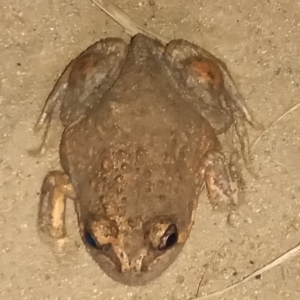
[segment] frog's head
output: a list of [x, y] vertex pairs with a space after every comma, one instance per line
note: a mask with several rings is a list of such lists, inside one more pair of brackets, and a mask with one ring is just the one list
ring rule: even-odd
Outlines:
[[175, 259], [181, 250], [187, 236], [182, 237], [179, 233], [180, 229], [175, 220], [166, 216], [150, 220], [143, 225], [140, 222], [122, 221], [123, 228], [119, 228], [115, 221], [111, 220], [90, 220], [83, 230], [82, 235], [84, 241], [89, 251], [93, 258], [106, 273], [113, 279], [124, 284], [137, 286], [145, 284], [159, 276]]
[[[137, 156], [136, 151], [128, 151], [123, 149], [116, 152], [109, 158], [103, 159], [101, 168], [97, 170], [97, 176], [93, 176], [89, 183], [91, 188], [83, 190], [79, 197], [90, 198], [90, 203], [87, 209], [78, 209], [82, 238], [93, 258], [108, 275], [115, 280], [128, 285], [143, 285], [159, 276], [176, 259], [188, 237], [192, 223], [197, 199], [194, 182], [191, 175], [184, 164], [177, 164], [157, 154], [159, 157], [149, 157], [149, 154], [140, 152]], [[79, 199], [78, 203], [87, 203]]]

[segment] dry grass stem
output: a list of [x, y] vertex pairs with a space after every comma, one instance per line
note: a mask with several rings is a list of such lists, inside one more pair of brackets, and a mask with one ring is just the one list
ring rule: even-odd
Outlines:
[[132, 36], [136, 35], [137, 33], [141, 33], [151, 38], [159, 40], [165, 44], [169, 42], [169, 40], [153, 31], [145, 26], [138, 24], [135, 23], [126, 13], [121, 10], [116, 6], [105, 0], [90, 0], [108, 15], [125, 29], [126, 33]]
[[292, 107], [284, 113], [278, 118], [274, 121], [263, 131], [262, 132], [255, 141], [252, 145], [251, 147], [252, 151], [257, 144], [263, 135], [268, 131], [276, 124], [281, 120], [288, 114], [296, 110], [300, 105], [300, 102]]
[[300, 255], [300, 245], [298, 245], [279, 257], [268, 264], [249, 275], [245, 277], [241, 280], [232, 285], [220, 290], [204, 296], [193, 299], [196, 300], [200, 300], [209, 299], [213, 297], [222, 295], [227, 292], [233, 289], [239, 285], [248, 281], [259, 275], [260, 275], [268, 270], [272, 269], [272, 268], [281, 264], [287, 260], [298, 255]]

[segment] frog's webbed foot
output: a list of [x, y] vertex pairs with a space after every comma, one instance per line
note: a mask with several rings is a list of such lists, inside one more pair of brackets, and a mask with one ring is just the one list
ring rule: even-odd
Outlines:
[[240, 188], [242, 184], [242, 179], [236, 167], [235, 159], [237, 158], [233, 155], [229, 161], [222, 153], [215, 151], [211, 151], [204, 157], [202, 161], [201, 172], [201, 176], [205, 183], [208, 194], [209, 199], [214, 206], [217, 206], [222, 204], [231, 205], [235, 205], [239, 204], [240, 200]]
[[259, 126], [249, 112], [225, 63], [207, 51], [200, 47], [183, 40], [174, 40], [167, 45], [165, 51], [165, 57], [178, 83], [182, 83], [188, 92], [200, 99], [197, 104], [203, 116], [207, 119], [218, 134], [225, 133], [233, 123], [239, 141], [241, 153], [249, 170], [250, 167], [250, 146], [246, 123], [255, 127]]
[[71, 62], [65, 70], [55, 85], [53, 89], [48, 97], [46, 101], [43, 109], [34, 127], [34, 132], [40, 132], [44, 127], [44, 131], [43, 133], [41, 142], [38, 148], [29, 150], [29, 155], [36, 156], [42, 153], [46, 144], [48, 140], [51, 121], [53, 115], [59, 106], [62, 102], [67, 90], [68, 86], [68, 81], [71, 70], [72, 70], [73, 62]]
[[66, 235], [65, 224], [65, 218], [66, 198], [74, 199], [76, 196], [71, 183], [68, 176], [64, 173], [59, 171], [51, 171], [45, 178], [41, 190], [38, 217], [38, 228], [41, 232], [45, 233], [49, 236], [55, 238], [62, 238]]
[[66, 93], [68, 85], [68, 81], [70, 73], [71, 72], [74, 61], [72, 61], [67, 67], [55, 85], [53, 89], [48, 97], [46, 101], [43, 109], [35, 125], [34, 130], [34, 131], [38, 132], [39, 131], [46, 125], [46, 130], [48, 130], [51, 119], [56, 107], [61, 103]]
[[[45, 127], [45, 131], [43, 135], [42, 144], [39, 149], [42, 150], [48, 138], [48, 132], [53, 115], [60, 114], [60, 119], [64, 127], [69, 125], [80, 117], [84, 116], [87, 109], [100, 99], [103, 94], [109, 89], [117, 78], [123, 62], [127, 53], [127, 45], [122, 39], [114, 38], [108, 38], [95, 43], [84, 51], [75, 59], [70, 63], [64, 71], [47, 99], [42, 112], [35, 126], [35, 131], [39, 131]], [[98, 93], [96, 97], [91, 97], [94, 93]]]

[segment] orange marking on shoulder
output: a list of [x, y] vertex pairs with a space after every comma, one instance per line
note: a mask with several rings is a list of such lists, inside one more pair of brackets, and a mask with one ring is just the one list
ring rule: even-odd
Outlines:
[[211, 61], [193, 61], [190, 66], [192, 70], [199, 74], [199, 75], [204, 82], [207, 82], [212, 85], [215, 89], [219, 89], [222, 87], [223, 83], [223, 77], [222, 72], [218, 65], [217, 65]]

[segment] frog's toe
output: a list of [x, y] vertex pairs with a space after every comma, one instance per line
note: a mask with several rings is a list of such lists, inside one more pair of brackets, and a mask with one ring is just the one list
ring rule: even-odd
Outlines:
[[211, 152], [205, 157], [204, 161], [203, 178], [206, 184], [206, 187], [208, 194], [210, 200], [213, 205], [224, 204], [230, 204], [237, 205], [239, 202], [239, 184], [238, 175], [233, 165], [227, 161], [226, 157], [222, 153], [218, 152]]
[[54, 238], [62, 238], [66, 235], [65, 224], [65, 215], [66, 197], [74, 198], [74, 192], [69, 180], [68, 176], [62, 172], [58, 171], [52, 171], [45, 178], [42, 186], [39, 206], [38, 225], [39, 230], [44, 233]]

